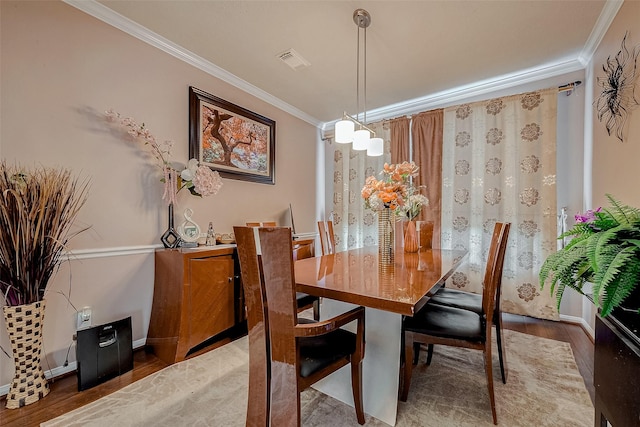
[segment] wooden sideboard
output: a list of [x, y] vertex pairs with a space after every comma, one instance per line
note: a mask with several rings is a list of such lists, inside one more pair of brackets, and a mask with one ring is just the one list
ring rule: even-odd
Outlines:
[[193, 354], [198, 354], [201, 348], [231, 335], [244, 324], [244, 305], [234, 247], [214, 247], [203, 249], [164, 249], [155, 251], [155, 274], [153, 304], [146, 344], [158, 357], [168, 363], [178, 362]]
[[615, 311], [606, 318], [596, 317], [594, 368], [595, 402], [595, 427], [607, 427], [607, 422], [614, 427], [635, 427], [640, 426], [640, 367], [640, 315], [634, 313]]

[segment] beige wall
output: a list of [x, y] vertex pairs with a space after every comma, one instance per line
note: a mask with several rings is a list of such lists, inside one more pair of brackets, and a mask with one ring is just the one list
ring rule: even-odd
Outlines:
[[[593, 199], [593, 207], [607, 205], [605, 194], [610, 193], [624, 203], [635, 206], [640, 208], [640, 195], [638, 173], [640, 158], [640, 109], [636, 108], [628, 119], [625, 142], [621, 143], [616, 137], [607, 135], [604, 123], [598, 122], [597, 113], [594, 106], [592, 110], [593, 130], [592, 195]], [[628, 30], [626, 45], [630, 51], [640, 44], [640, 1], [625, 1], [596, 51], [591, 62], [591, 71], [593, 75], [592, 87], [595, 101], [602, 90], [596, 79], [605, 75], [601, 68], [606, 62], [607, 57], [614, 56], [621, 49], [621, 41]], [[636, 79], [636, 98], [640, 100], [640, 79]]]
[[[182, 211], [188, 206], [194, 210], [194, 220], [205, 230], [210, 220], [218, 232], [231, 232], [232, 226], [250, 220], [282, 220], [290, 202], [294, 207], [298, 232], [314, 231], [317, 212], [316, 188], [318, 132], [315, 127], [197, 69], [70, 6], [58, 1], [28, 2], [4, 1], [0, 2], [1, 106], [0, 155], [3, 160], [30, 165], [63, 166], [91, 180], [89, 198], [78, 219], [92, 228], [71, 242], [71, 249], [84, 255], [62, 268], [51, 285], [48, 295], [44, 336], [47, 370], [61, 366], [75, 330], [75, 311], [57, 291], [70, 295], [73, 306], [93, 306], [94, 324], [109, 322], [129, 315], [133, 317], [133, 339], [139, 342], [146, 337], [153, 290], [153, 249], [167, 225], [167, 211], [162, 199], [158, 172], [141, 153], [140, 146], [133, 146], [116, 137], [103, 120], [103, 111], [112, 108], [146, 124], [158, 139], [175, 141], [173, 160], [185, 163], [188, 159], [188, 87], [193, 86], [276, 121], [276, 186], [225, 179], [223, 188], [217, 195], [200, 199], [185, 193], [179, 195], [176, 210], [176, 224], [182, 223]], [[12, 362], [0, 353], [0, 387], [8, 383], [13, 371]], [[5, 328], [0, 326], [0, 346], [9, 349]], [[73, 347], [70, 360], [75, 360]]]

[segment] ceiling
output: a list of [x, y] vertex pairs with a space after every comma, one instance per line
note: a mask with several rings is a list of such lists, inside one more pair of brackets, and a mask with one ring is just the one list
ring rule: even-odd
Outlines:
[[[356, 111], [356, 54], [357, 28], [352, 18], [355, 9], [364, 8], [370, 13], [372, 22], [367, 31], [367, 103], [368, 119], [375, 118], [375, 111], [405, 111], [392, 106], [415, 100], [516, 75], [522, 76], [584, 67], [609, 23], [603, 17], [611, 13], [612, 1], [594, 0], [435, 1], [265, 1], [199, 1], [177, 0], [115, 1], [101, 0], [96, 6], [114, 11], [174, 44], [176, 48], [214, 64], [213, 69], [230, 73], [252, 91], [276, 99], [297, 115], [317, 125], [339, 119], [344, 111], [353, 115]], [[292, 48], [310, 62], [310, 67], [295, 71], [278, 58], [278, 54]], [[80, 1], [68, 0], [70, 4], [80, 8]]]

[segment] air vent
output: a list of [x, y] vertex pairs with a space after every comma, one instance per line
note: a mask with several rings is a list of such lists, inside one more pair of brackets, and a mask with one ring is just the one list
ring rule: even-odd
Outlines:
[[284, 62], [290, 67], [294, 70], [299, 70], [310, 66], [310, 62], [305, 59], [297, 52], [293, 49], [289, 49], [277, 55], [278, 58]]

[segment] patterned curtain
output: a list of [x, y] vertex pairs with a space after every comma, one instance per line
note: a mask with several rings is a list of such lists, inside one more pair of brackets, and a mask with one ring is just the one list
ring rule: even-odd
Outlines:
[[451, 286], [480, 293], [483, 274], [493, 226], [496, 221], [512, 222], [505, 262], [502, 288], [502, 309], [507, 312], [549, 319], [558, 319], [555, 301], [549, 292], [540, 292], [538, 274], [542, 262], [556, 247], [556, 108], [557, 88], [445, 108], [444, 121], [442, 219], [442, 248], [469, 250], [468, 261], [450, 278]]
[[376, 132], [376, 136], [384, 139], [384, 155], [377, 157], [368, 157], [365, 151], [358, 151], [352, 150], [352, 144], [334, 144], [334, 176], [333, 215], [334, 231], [336, 239], [336, 251], [344, 251], [349, 249], [376, 245], [378, 237], [377, 216], [373, 211], [365, 208], [364, 201], [361, 196], [361, 191], [368, 176], [377, 176], [382, 169], [385, 162], [389, 162], [391, 157], [390, 150], [390, 133], [388, 123], [382, 122], [367, 125]]

